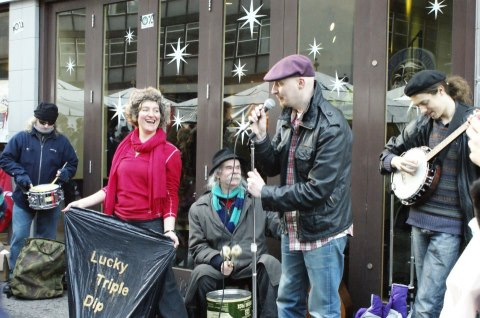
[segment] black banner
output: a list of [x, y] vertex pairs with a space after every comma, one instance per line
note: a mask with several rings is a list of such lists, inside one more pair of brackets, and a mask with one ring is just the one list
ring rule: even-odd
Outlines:
[[155, 317], [159, 293], [162, 289], [164, 271], [174, 258], [175, 252], [172, 241], [161, 234], [139, 228], [110, 216], [90, 210], [72, 208], [65, 215], [65, 240], [67, 256], [68, 279], [69, 317]]

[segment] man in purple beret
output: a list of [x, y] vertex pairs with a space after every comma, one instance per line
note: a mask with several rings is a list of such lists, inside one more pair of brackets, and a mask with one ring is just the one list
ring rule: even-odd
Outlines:
[[283, 109], [278, 121], [275, 135], [271, 140], [266, 131], [267, 120], [265, 111], [259, 106], [250, 113], [251, 128], [255, 134], [255, 153], [259, 170], [269, 177], [280, 174], [281, 185], [266, 185], [257, 170], [248, 173], [248, 191], [255, 197], [260, 198], [265, 209], [279, 212], [283, 230], [282, 239], [282, 273], [279, 288], [277, 302], [279, 317], [306, 317], [308, 296], [308, 311], [312, 317], [340, 317], [340, 298], [338, 292], [344, 268], [344, 251], [348, 235], [352, 235], [351, 180], [352, 133], [348, 123], [340, 111], [323, 98], [320, 84], [315, 81], [315, 71], [309, 58], [302, 55], [290, 55], [277, 62], [263, 78], [272, 83], [271, 93], [276, 96]]
[[[406, 223], [412, 227], [412, 249], [415, 260], [417, 283], [416, 294], [412, 317], [438, 317], [443, 306], [446, 287], [446, 279], [457, 260], [463, 244], [471, 238], [471, 232], [467, 225], [474, 215], [469, 187], [479, 177], [479, 171], [469, 158], [468, 137], [465, 133], [461, 133], [430, 162], [432, 171], [437, 176], [432, 183], [433, 187], [426, 187], [428, 181], [421, 176], [427, 175], [425, 155], [417, 149], [409, 152], [412, 148], [427, 146], [432, 149], [442, 142], [469, 118], [474, 111], [471, 104], [469, 84], [459, 76], [446, 77], [444, 73], [436, 70], [422, 70], [413, 76], [404, 89], [405, 94], [410, 97], [413, 105], [417, 106], [422, 114], [404, 128], [400, 135], [391, 137], [380, 156], [380, 173], [385, 174], [399, 172], [403, 183], [396, 186], [405, 190], [405, 197], [399, 198], [411, 205]], [[409, 189], [424, 191], [429, 194], [418, 197]], [[456, 317], [465, 317], [460, 314]]]

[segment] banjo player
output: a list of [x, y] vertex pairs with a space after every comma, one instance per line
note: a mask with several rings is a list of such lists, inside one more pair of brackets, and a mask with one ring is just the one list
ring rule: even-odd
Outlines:
[[[471, 92], [467, 82], [459, 76], [446, 77], [444, 73], [434, 70], [424, 70], [415, 74], [407, 84], [404, 91], [411, 99], [412, 103], [421, 111], [421, 115], [407, 125], [399, 135], [389, 140], [380, 156], [380, 173], [385, 174], [402, 174], [404, 181], [414, 176], [421, 177], [426, 174], [419, 170], [430, 164], [437, 173], [438, 182], [429, 189], [415, 192], [416, 197], [411, 200], [402, 200], [402, 203], [411, 205], [407, 222], [412, 228], [412, 248], [415, 259], [415, 268], [417, 276], [417, 290], [412, 317], [438, 317], [442, 308], [446, 286], [445, 281], [450, 271], [460, 255], [462, 245], [472, 237], [467, 224], [473, 217], [472, 201], [469, 192], [469, 186], [478, 178], [480, 171], [469, 159], [468, 138], [464, 131], [454, 139], [428, 163], [423, 162], [427, 156], [407, 156], [408, 152], [415, 153], [419, 148], [426, 153], [438, 145], [467, 121], [474, 111], [471, 105]], [[392, 186], [415, 190], [416, 184], [401, 184], [397, 185], [392, 182]], [[418, 187], [425, 187], [425, 182], [420, 181]], [[419, 192], [429, 194], [420, 197]]]

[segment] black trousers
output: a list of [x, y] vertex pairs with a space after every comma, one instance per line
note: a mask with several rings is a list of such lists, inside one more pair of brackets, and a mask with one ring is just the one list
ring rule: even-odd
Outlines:
[[[251, 277], [237, 280], [227, 277], [223, 281], [222, 279], [218, 280], [206, 275], [199, 279], [198, 286], [195, 296], [195, 302], [196, 308], [188, 308], [188, 312], [189, 318], [206, 318], [207, 314], [207, 301], [206, 296], [208, 292], [222, 289], [226, 286], [237, 286], [241, 289], [245, 288], [246, 285], [251, 292], [252, 288], [252, 281]], [[257, 311], [258, 317], [267, 318], [278, 317], [276, 301], [278, 290], [278, 286], [273, 286], [270, 282], [270, 280], [263, 264], [258, 264], [257, 269]]]
[[[173, 271], [169, 266], [165, 274], [165, 279], [162, 292], [160, 290], [160, 300], [158, 306], [158, 314], [160, 317], [169, 318], [173, 317], [184, 318], [188, 317], [184, 301], [184, 300], [179, 291]], [[129, 222], [139, 227], [161, 233], [163, 233], [163, 219], [154, 219], [154, 220], [138, 222]]]

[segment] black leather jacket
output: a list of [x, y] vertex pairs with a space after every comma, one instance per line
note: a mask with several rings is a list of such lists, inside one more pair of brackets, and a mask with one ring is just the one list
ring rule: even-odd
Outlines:
[[[472, 183], [478, 178], [480, 171], [478, 167], [469, 159], [468, 136], [464, 133], [452, 142], [457, 144], [460, 152], [459, 156], [458, 165], [459, 173], [457, 177], [460, 204], [464, 219], [464, 236], [467, 241], [471, 238], [471, 232], [468, 226], [468, 222], [473, 218], [473, 208], [469, 190]], [[385, 174], [393, 172], [386, 169], [384, 163], [384, 159], [390, 154], [400, 155], [413, 147], [428, 146], [429, 138], [433, 125], [433, 119], [427, 116], [420, 116], [408, 124], [399, 136], [390, 138], [383, 151], [380, 156], [380, 173]], [[456, 102], [456, 112], [461, 111], [462, 122], [466, 121], [475, 108]]]
[[[315, 90], [308, 109], [304, 115], [299, 130], [299, 140], [295, 151], [294, 168], [294, 185], [286, 185], [286, 179], [288, 155], [293, 128], [291, 124], [291, 108], [285, 108], [278, 120], [277, 124], [276, 133], [272, 141], [268, 137], [256, 145], [255, 151], [259, 170], [269, 176], [281, 175], [281, 186], [265, 185], [262, 190], [261, 195], [263, 207], [268, 210], [279, 211], [281, 217], [285, 211], [298, 210], [298, 239], [303, 242], [309, 242], [333, 236], [346, 230], [352, 223], [351, 192], [351, 172], [352, 136], [351, 128], [341, 112], [324, 99], [319, 85], [315, 82]], [[285, 222], [282, 216], [282, 224], [285, 230]]]

